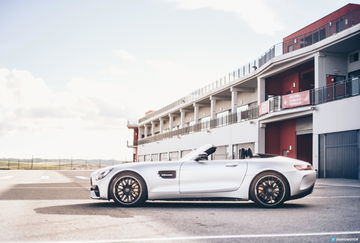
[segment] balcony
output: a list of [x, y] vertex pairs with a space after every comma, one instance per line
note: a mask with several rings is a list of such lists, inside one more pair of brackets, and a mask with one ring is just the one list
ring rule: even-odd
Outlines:
[[323, 87], [304, 91], [286, 95], [270, 97], [267, 101], [261, 103], [257, 106], [251, 107], [244, 111], [240, 111], [235, 113], [230, 113], [229, 115], [214, 119], [175, 130], [152, 136], [139, 140], [138, 145], [159, 141], [168, 138], [185, 135], [196, 132], [207, 131], [211, 129], [219, 127], [256, 119], [267, 114], [284, 110], [306, 106], [316, 105], [346, 98], [356, 96], [360, 94], [360, 77], [358, 77], [342, 81]]
[[318, 105], [324, 103], [359, 95], [360, 91], [360, 77], [356, 77], [349, 80], [344, 80], [330, 85], [315, 89], [308, 90], [291, 94], [279, 96], [275, 96], [270, 98], [266, 101], [259, 104], [259, 116], [261, 116], [274, 112], [297, 107], [313, 105]]

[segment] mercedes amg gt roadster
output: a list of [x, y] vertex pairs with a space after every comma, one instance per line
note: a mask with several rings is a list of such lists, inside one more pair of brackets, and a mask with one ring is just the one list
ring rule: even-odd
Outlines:
[[263, 154], [248, 155], [246, 159], [232, 160], [208, 160], [208, 156], [215, 152], [216, 148], [212, 145], [205, 145], [186, 155], [178, 161], [160, 162], [150, 162], [128, 163], [101, 169], [91, 174], [91, 198], [113, 200], [121, 206], [136, 206], [148, 200], [251, 200], [261, 207], [278, 207], [286, 201], [303, 197], [310, 194], [313, 190], [316, 179], [316, 173], [311, 165], [306, 162], [286, 157]]

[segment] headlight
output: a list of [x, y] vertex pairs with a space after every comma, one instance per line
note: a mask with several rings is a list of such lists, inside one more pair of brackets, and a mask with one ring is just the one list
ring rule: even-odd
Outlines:
[[100, 180], [107, 176], [113, 169], [114, 168], [112, 168], [102, 171], [95, 175], [95, 179], [98, 180]]
[[313, 169], [312, 165], [308, 164], [302, 164], [300, 165], [294, 165], [295, 168], [302, 171], [303, 170], [313, 170]]

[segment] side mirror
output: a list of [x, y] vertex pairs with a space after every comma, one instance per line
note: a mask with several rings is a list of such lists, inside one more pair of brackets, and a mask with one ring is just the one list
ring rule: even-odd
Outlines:
[[208, 154], [204, 153], [203, 154], [199, 154], [197, 158], [196, 157], [195, 161], [208, 160]]

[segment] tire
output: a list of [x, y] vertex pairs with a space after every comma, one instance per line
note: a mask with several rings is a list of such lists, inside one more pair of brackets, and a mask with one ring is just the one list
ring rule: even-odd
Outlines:
[[272, 208], [281, 206], [285, 202], [289, 196], [290, 190], [289, 186], [285, 177], [275, 172], [270, 171], [261, 173], [254, 178], [251, 184], [250, 189], [250, 196], [251, 200], [255, 202], [258, 206], [266, 208]]
[[144, 181], [138, 174], [131, 172], [125, 172], [121, 173], [114, 178], [111, 183], [110, 186], [112, 198], [116, 204], [120, 206], [127, 207], [138, 206], [145, 202], [147, 198], [147, 189], [146, 185]]

